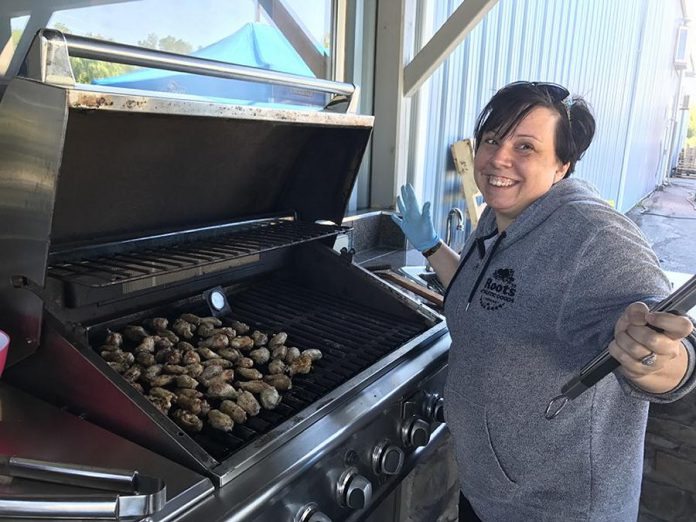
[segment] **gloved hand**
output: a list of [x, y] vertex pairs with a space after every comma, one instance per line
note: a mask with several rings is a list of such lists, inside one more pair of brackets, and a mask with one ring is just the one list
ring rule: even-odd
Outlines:
[[391, 216], [393, 221], [400, 227], [404, 234], [417, 250], [423, 252], [435, 246], [440, 240], [439, 236], [435, 232], [430, 214], [430, 202], [426, 202], [423, 206], [421, 210], [412, 185], [408, 184], [401, 187], [401, 196], [397, 196], [397, 204], [398, 208], [401, 213], [401, 217], [394, 215]]

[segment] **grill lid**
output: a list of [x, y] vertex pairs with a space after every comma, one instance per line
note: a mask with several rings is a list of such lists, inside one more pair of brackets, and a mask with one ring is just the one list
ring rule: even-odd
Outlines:
[[303, 221], [328, 220], [341, 223], [372, 127], [373, 117], [316, 110], [304, 110], [232, 105], [221, 100], [197, 97], [177, 98], [161, 93], [74, 84], [68, 58], [76, 56], [185, 71], [194, 74], [250, 79], [268, 83], [286, 83], [324, 92], [331, 90], [344, 95], [349, 85], [255, 69], [62, 34], [56, 31], [44, 30], [38, 33], [23, 67], [26, 76], [64, 90], [64, 136], [54, 136], [59, 142], [53, 215], [50, 238], [52, 251], [65, 245], [119, 240], [238, 221], [253, 216], [293, 212]]

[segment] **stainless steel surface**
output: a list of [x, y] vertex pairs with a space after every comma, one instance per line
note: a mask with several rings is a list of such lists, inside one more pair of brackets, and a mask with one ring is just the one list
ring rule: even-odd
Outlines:
[[309, 503], [301, 508], [293, 522], [331, 522], [331, 519], [321, 512], [318, 508], [317, 503]]
[[398, 446], [394, 444], [388, 439], [384, 439], [374, 446], [372, 453], [372, 469], [375, 475], [394, 475], [399, 474], [403, 466], [404, 460], [404, 451]]
[[336, 500], [341, 507], [345, 507], [353, 509], [362, 509], [371, 503], [372, 495], [372, 485], [370, 481], [359, 473], [358, 469], [354, 467], [350, 467], [341, 474], [337, 482], [336, 489]]
[[[447, 353], [450, 341], [446, 334], [427, 349], [405, 360], [385, 375], [361, 390], [356, 396], [348, 398], [297, 436], [287, 441], [282, 448], [235, 478], [180, 518], [176, 522], [195, 522], [213, 519], [220, 521], [235, 522], [293, 521], [302, 507], [311, 502], [316, 504], [319, 510], [335, 521], [357, 521], [364, 517], [369, 510], [393, 490], [442, 435], [445, 425], [440, 423], [431, 423], [432, 435], [427, 447], [405, 448], [400, 442], [401, 424], [407, 419], [402, 414], [405, 402], [410, 402], [421, 412], [427, 394], [442, 393], [444, 386]], [[336, 489], [340, 475], [349, 467], [355, 467], [373, 486], [371, 505], [361, 511], [340, 507], [336, 498]], [[373, 447], [386, 437], [403, 449], [405, 456], [404, 465], [397, 475], [376, 474], [372, 468]]]
[[[170, 520], [213, 491], [213, 485], [209, 479], [83, 420], [24, 393], [0, 380], [0, 437], [3, 453], [20, 455], [27, 459], [14, 459], [24, 471], [42, 478], [38, 480], [16, 476], [0, 485], [0, 504], [8, 517], [11, 508], [16, 515], [57, 518], [58, 514], [66, 515], [70, 513], [81, 518], [100, 515], [106, 517], [119, 512], [122, 517], [142, 515], [145, 511], [153, 512], [152, 522]], [[45, 482], [48, 470], [67, 471], [64, 466], [48, 465], [36, 465], [32, 460], [75, 463], [72, 471], [85, 471], [96, 466], [116, 470], [126, 468], [137, 470], [137, 474], [120, 472], [108, 473], [97, 473], [99, 484], [106, 487], [115, 481], [116, 488], [101, 492], [68, 483]], [[135, 495], [123, 495], [123, 488], [128, 476], [136, 477]], [[153, 496], [152, 491], [161, 491]]]
[[462, 212], [459, 208], [454, 207], [449, 211], [447, 216], [446, 223], [445, 242], [447, 246], [452, 246], [453, 238], [453, 230], [461, 231], [463, 230], [464, 216]]
[[349, 106], [354, 107], [351, 101], [356, 89], [354, 85], [321, 79], [262, 69], [177, 54], [67, 34], [52, 29], [42, 29], [37, 34], [28, 53], [24, 68], [26, 76], [39, 81], [65, 86], [74, 86], [74, 77], [70, 67], [69, 56], [136, 66], [157, 68], [180, 72], [224, 78], [258, 81], [265, 83], [289, 86], [345, 96]]
[[8, 353], [7, 367], [36, 349], [40, 336], [42, 312], [42, 303], [37, 297], [27, 292], [14, 290], [10, 283], [10, 276], [21, 273], [40, 284], [44, 283], [46, 261], [48, 254], [57, 175], [65, 133], [66, 95], [62, 89], [50, 88], [25, 80], [15, 79], [7, 88], [0, 104], [0, 204], [0, 239], [2, 254], [0, 266], [0, 315], [3, 319], [3, 327], [13, 340]]

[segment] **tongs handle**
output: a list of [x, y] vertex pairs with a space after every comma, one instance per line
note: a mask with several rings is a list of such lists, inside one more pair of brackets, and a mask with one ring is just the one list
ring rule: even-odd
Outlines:
[[71, 464], [57, 463], [17, 457], [0, 457], [0, 472], [9, 476], [111, 491], [111, 494], [61, 495], [0, 496], [0, 518], [64, 518], [95, 519], [112, 519], [147, 516], [157, 512], [163, 508], [166, 502], [166, 485], [161, 479], [141, 475], [137, 472]]
[[137, 490], [138, 471], [118, 470], [73, 464], [57, 463], [13, 456], [0, 458], [0, 470], [10, 476], [97, 489], [118, 491], [131, 493]]
[[[546, 419], [552, 419], [556, 417], [569, 401], [574, 399], [601, 380], [621, 364], [609, 354], [608, 347], [580, 370], [578, 374], [561, 388], [561, 394], [550, 401], [545, 413]], [[663, 300], [651, 308], [650, 312], [667, 312], [685, 316], [690, 309], [696, 306], [696, 274], [684, 284]], [[650, 326], [656, 330], [660, 329]]]

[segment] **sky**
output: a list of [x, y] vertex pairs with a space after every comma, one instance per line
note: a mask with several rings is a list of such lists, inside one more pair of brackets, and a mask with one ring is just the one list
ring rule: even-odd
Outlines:
[[[256, 21], [256, 2], [252, 0], [139, 0], [108, 5], [101, 5], [55, 12], [49, 24], [52, 28], [59, 23], [68, 27], [76, 34], [84, 35], [88, 33], [112, 39], [120, 43], [135, 44], [152, 32], [161, 37], [171, 35], [191, 43], [195, 49], [209, 45], [233, 33], [246, 23]], [[285, 0], [286, 4], [294, 11], [298, 18], [318, 43], [322, 42], [325, 33], [329, 32], [330, 0]]]

